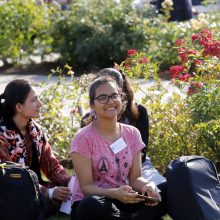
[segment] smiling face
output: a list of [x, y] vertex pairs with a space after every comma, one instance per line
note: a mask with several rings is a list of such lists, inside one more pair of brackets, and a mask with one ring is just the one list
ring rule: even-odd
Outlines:
[[42, 106], [42, 102], [40, 101], [38, 96], [33, 88], [31, 88], [30, 92], [29, 92], [27, 97], [24, 103], [23, 104], [19, 103], [16, 106], [17, 114], [19, 114], [25, 118], [29, 119], [34, 118], [39, 118], [40, 116], [40, 111]]
[[114, 118], [118, 115], [122, 108], [122, 103], [119, 89], [117, 85], [114, 81], [108, 81], [104, 83], [99, 85], [96, 89], [93, 104], [92, 102], [91, 107], [96, 113], [97, 119], [100, 118]]

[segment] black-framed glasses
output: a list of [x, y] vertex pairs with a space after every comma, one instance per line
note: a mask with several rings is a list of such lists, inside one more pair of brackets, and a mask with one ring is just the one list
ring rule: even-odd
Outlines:
[[121, 101], [122, 97], [121, 94], [113, 93], [113, 94], [109, 96], [109, 95], [104, 94], [100, 95], [99, 96], [94, 98], [94, 100], [97, 99], [100, 104], [104, 104], [108, 103], [109, 99], [111, 98], [113, 102]]

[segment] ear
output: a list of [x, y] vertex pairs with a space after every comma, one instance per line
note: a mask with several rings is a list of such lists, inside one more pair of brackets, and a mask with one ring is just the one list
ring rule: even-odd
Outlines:
[[90, 109], [93, 110], [94, 110], [94, 104], [90, 104]]
[[23, 107], [22, 104], [18, 103], [17, 103], [15, 107], [16, 107], [16, 112], [20, 112], [19, 113], [23, 111]]

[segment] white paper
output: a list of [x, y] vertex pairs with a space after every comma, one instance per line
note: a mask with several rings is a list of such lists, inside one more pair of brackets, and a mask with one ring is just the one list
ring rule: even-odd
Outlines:
[[127, 145], [123, 139], [122, 137], [120, 138], [112, 144], [110, 146], [111, 150], [115, 153], [113, 154], [116, 154], [125, 148]]
[[[69, 214], [71, 213], [72, 200], [70, 199], [66, 201], [63, 201], [62, 203], [59, 211], [64, 213]], [[68, 187], [71, 192], [72, 193], [73, 193], [73, 189], [75, 181], [75, 176], [72, 176], [70, 182], [69, 181]]]

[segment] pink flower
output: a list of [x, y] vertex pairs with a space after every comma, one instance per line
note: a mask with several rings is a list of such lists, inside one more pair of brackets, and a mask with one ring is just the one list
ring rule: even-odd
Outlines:
[[137, 54], [137, 51], [134, 49], [130, 49], [132, 50], [128, 50], [127, 55], [127, 56], [131, 56]]

